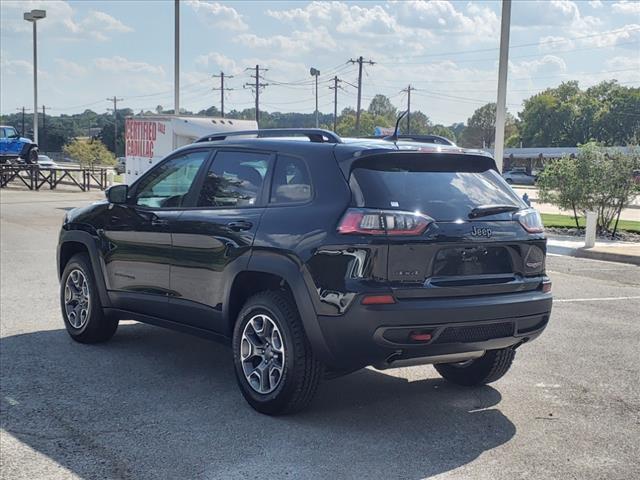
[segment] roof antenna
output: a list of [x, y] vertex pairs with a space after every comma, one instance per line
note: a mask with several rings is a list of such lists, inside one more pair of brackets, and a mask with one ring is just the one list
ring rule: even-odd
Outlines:
[[396, 142], [398, 140], [399, 134], [399, 125], [402, 119], [408, 114], [409, 110], [406, 110], [399, 115], [397, 119], [395, 127], [394, 132], [391, 136], [388, 136], [384, 137], [384, 140]]

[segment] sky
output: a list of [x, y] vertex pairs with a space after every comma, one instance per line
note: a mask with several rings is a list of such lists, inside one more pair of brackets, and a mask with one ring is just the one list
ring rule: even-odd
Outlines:
[[[329, 113], [333, 111], [333, 76], [339, 76], [338, 110], [356, 105], [357, 66], [347, 61], [361, 56], [376, 63], [365, 65], [363, 76], [363, 109], [377, 92], [387, 95], [398, 108], [406, 108], [407, 96], [402, 90], [412, 85], [411, 108], [423, 111], [434, 123], [466, 122], [476, 108], [496, 99], [501, 1], [276, 2], [182, 0], [180, 4], [181, 36], [181, 107], [194, 111], [220, 105], [219, 79], [211, 76], [223, 72], [228, 75], [225, 110], [251, 108], [254, 101], [249, 68], [258, 64], [266, 69], [260, 94], [262, 110], [314, 112], [315, 96], [310, 66], [319, 70], [319, 110]], [[34, 7], [47, 10], [47, 18], [38, 22], [38, 56], [39, 110], [45, 104], [51, 114], [73, 114], [89, 108], [100, 113], [112, 106], [105, 98], [116, 96], [123, 99], [119, 106], [135, 109], [173, 108], [174, 0], [120, 1], [2, 0], [0, 4], [0, 112], [10, 113], [23, 106], [33, 108], [32, 26], [21, 15]], [[521, 111], [523, 99], [565, 80], [578, 80], [584, 88], [603, 80], [615, 79], [625, 86], [640, 86], [640, 2], [588, 0], [512, 1], [507, 107], [514, 115]]]

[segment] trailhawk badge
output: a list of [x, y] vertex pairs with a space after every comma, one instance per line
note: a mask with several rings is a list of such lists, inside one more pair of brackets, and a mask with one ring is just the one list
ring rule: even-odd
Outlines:
[[490, 238], [492, 235], [492, 230], [489, 228], [481, 228], [473, 226], [471, 230], [471, 236]]

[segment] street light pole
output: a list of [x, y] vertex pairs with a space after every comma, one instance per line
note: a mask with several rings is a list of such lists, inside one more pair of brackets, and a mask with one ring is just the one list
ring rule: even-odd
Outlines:
[[319, 120], [318, 97], [318, 76], [320, 75], [320, 71], [312, 67], [310, 70], [310, 75], [315, 77], [315, 125], [317, 129], [319, 126]]
[[37, 20], [42, 19], [46, 17], [46, 11], [34, 9], [29, 12], [25, 12], [23, 15], [24, 20], [31, 22], [33, 25], [33, 71], [34, 93], [34, 106], [33, 129], [33, 141], [38, 144], [38, 109], [37, 86], [37, 29], [36, 24]]
[[502, 172], [503, 162], [506, 110], [506, 97], [509, 47], [511, 4], [511, 0], [502, 0], [500, 48], [497, 99], [495, 125], [494, 158], [499, 172]]
[[175, 0], [174, 7], [174, 114], [179, 116], [180, 110], [179, 101], [180, 97], [179, 93], [180, 87], [180, 9], [179, 0]]

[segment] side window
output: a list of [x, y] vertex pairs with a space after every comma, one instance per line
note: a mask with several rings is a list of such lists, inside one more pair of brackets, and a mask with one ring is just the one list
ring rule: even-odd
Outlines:
[[0, 128], [0, 138], [6, 138], [5, 128]]
[[311, 183], [308, 171], [303, 160], [299, 158], [280, 155], [277, 160], [274, 172], [270, 200], [271, 203], [292, 203], [308, 201], [311, 197]]
[[269, 165], [270, 155], [257, 153], [221, 151], [216, 155], [204, 181], [198, 200], [198, 206], [205, 207], [244, 207], [256, 205], [258, 201]]
[[155, 208], [174, 208], [182, 206], [183, 202], [189, 191], [198, 171], [210, 153], [209, 151], [195, 151], [176, 157], [154, 168], [147, 177], [145, 177], [136, 192], [135, 205]]

